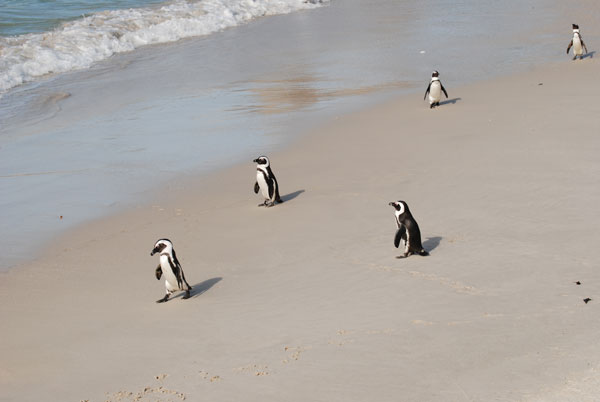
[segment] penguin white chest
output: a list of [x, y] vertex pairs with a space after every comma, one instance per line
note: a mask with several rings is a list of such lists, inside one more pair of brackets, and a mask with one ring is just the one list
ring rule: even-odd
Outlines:
[[402, 222], [401, 224], [399, 217], [400, 213], [397, 211], [395, 211], [395, 216], [398, 229], [399, 228], [403, 227], [402, 226]]
[[431, 82], [429, 95], [429, 99], [430, 103], [440, 102], [441, 98], [441, 84], [439, 81], [435, 80], [435, 81]]
[[574, 35], [573, 40], [573, 46], [574, 54], [579, 56], [583, 54], [583, 49], [580, 37], [578, 36], [580, 35]]
[[260, 188], [262, 196], [266, 199], [270, 199], [268, 185], [265, 179], [265, 175], [261, 170], [257, 170], [257, 174], [256, 178]]
[[160, 263], [161, 267], [165, 280], [165, 284], [166, 288], [170, 291], [174, 291], [179, 289], [177, 278], [174, 273], [169, 262], [169, 257], [166, 255], [160, 255]]

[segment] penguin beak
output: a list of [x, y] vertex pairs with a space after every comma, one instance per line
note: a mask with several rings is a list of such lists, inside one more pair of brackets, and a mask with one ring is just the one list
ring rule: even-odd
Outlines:
[[394, 202], [389, 202], [388, 206], [389, 205], [390, 206], [394, 206]]
[[152, 250], [150, 255], [152, 256], [157, 252], [156, 248]]
[[258, 163], [258, 159], [254, 159], [253, 161], [254, 163]]

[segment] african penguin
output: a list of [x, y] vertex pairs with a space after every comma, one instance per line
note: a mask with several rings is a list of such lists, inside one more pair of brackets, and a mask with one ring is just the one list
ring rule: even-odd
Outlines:
[[158, 253], [160, 254], [160, 263], [154, 272], [158, 281], [164, 273], [165, 281], [166, 295], [161, 299], [157, 300], [157, 303], [161, 303], [166, 302], [174, 291], [180, 290], [184, 290], [185, 294], [182, 298], [187, 300], [190, 296], [190, 292], [192, 288], [186, 281], [181, 265], [178, 260], [171, 241], [167, 239], [159, 239], [155, 244], [153, 249], [151, 255]]
[[398, 229], [394, 239], [394, 244], [397, 249], [400, 244], [400, 240], [403, 239], [405, 243], [404, 257], [416, 253], [422, 256], [428, 255], [428, 253], [423, 247], [421, 241], [421, 233], [418, 225], [411, 213], [405, 201], [398, 201], [394, 202], [390, 202], [389, 205], [395, 207], [395, 216]]
[[583, 41], [583, 40], [579, 31], [579, 26], [576, 24], [572, 24], [573, 32], [573, 37], [567, 48], [566, 53], [568, 54], [572, 46], [574, 55], [573, 60], [577, 60], [576, 59], [578, 55], [582, 60], [584, 55], [583, 51], [584, 49], [586, 54], [588, 51], [586, 46]]
[[252, 161], [258, 164], [257, 165], [256, 181], [254, 187], [254, 192], [258, 195], [259, 189], [265, 201], [257, 206], [265, 206], [270, 207], [274, 206], [276, 202], [282, 203], [279, 193], [278, 183], [271, 169], [269, 159], [265, 156], [261, 156]]
[[430, 108], [435, 108], [433, 107], [438, 106], [441, 99], [441, 92], [443, 91], [447, 99], [448, 95], [446, 90], [442, 84], [439, 78], [439, 71], [433, 71], [431, 79], [424, 96], [424, 101], [429, 93], [429, 98]]

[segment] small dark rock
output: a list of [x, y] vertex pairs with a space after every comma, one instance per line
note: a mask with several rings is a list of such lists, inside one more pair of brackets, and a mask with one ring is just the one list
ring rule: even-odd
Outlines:
[[586, 298], [582, 300], [586, 303], [586, 304], [593, 299], [589, 298]]

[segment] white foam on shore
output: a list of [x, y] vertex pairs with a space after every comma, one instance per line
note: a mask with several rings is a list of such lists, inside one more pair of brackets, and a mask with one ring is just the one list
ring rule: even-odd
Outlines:
[[97, 13], [69, 22], [50, 32], [23, 35], [12, 37], [0, 37], [0, 93], [19, 85], [45, 75], [86, 68], [117, 53], [130, 51], [145, 45], [172, 42], [189, 37], [205, 35], [245, 23], [258, 17], [288, 13], [299, 10], [317, 7], [326, 1], [310, 0], [175, 0], [160, 7], [107, 11]]

